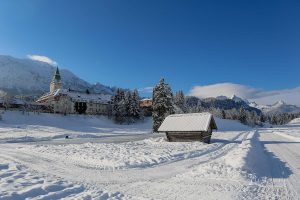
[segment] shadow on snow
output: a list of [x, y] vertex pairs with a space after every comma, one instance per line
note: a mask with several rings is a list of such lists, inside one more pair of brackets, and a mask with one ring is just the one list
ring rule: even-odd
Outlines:
[[250, 140], [251, 140], [251, 148], [247, 155], [246, 159], [246, 163], [244, 167], [244, 168], [248, 170], [255, 175], [259, 179], [264, 177], [271, 178], [287, 178], [293, 173], [290, 168], [286, 165], [286, 162], [284, 162], [278, 158], [275, 154], [267, 150], [266, 145], [268, 144], [272, 144], [279, 145], [285, 143], [296, 143], [298, 142], [276, 141], [263, 141], [259, 140], [260, 135], [259, 134], [257, 130], [254, 135]]

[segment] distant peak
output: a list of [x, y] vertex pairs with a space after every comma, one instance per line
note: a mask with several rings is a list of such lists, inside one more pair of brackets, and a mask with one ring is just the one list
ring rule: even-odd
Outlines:
[[286, 105], [286, 103], [282, 100], [278, 101], [273, 105], [275, 106]]
[[224, 100], [229, 99], [225, 96], [221, 95], [222, 96], [217, 96], [216, 99], [220, 100]]
[[244, 99], [235, 95], [234, 93], [231, 98], [233, 101], [238, 102], [244, 102], [249, 104], [249, 101], [246, 99]]
[[243, 99], [239, 97], [234, 94], [233, 94], [231, 98], [232, 100], [237, 101], [243, 101]]

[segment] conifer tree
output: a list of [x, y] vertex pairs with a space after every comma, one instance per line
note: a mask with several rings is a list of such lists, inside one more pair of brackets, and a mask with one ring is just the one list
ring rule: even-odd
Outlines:
[[175, 95], [174, 102], [183, 112], [187, 112], [186, 104], [185, 102], [185, 98], [184, 94], [182, 90], [178, 90], [180, 91], [177, 91]]
[[169, 115], [174, 113], [173, 101], [173, 97], [171, 89], [168, 84], [165, 83], [163, 77], [158, 84], [154, 87], [153, 92], [153, 110], [152, 114], [153, 120], [153, 132], [157, 132], [158, 129], [165, 118]]
[[130, 114], [132, 118], [136, 120], [141, 118], [141, 113], [140, 106], [139, 101], [140, 103], [140, 98], [138, 92], [138, 91], [136, 88], [133, 92], [132, 97], [132, 102], [130, 108]]
[[126, 109], [125, 94], [123, 90], [121, 89], [117, 89], [116, 95], [114, 96], [113, 101], [113, 115], [115, 119], [115, 121], [119, 123], [123, 123], [125, 121], [126, 117]]
[[245, 124], [247, 121], [247, 117], [245, 109], [242, 107], [240, 109], [239, 117], [238, 118], [241, 123]]
[[126, 92], [125, 101], [126, 111], [126, 115], [128, 119], [131, 118], [131, 113], [132, 101], [133, 101], [131, 92], [130, 90]]
[[226, 111], [225, 113], [224, 109], [221, 110], [222, 119], [226, 119]]

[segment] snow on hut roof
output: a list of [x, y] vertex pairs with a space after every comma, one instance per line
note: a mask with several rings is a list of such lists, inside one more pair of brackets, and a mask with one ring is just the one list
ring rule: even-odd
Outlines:
[[70, 91], [66, 89], [58, 89], [54, 94], [54, 96], [57, 96], [61, 94], [67, 95], [74, 100], [81, 101], [89, 102], [102, 103], [108, 103], [111, 99], [111, 95], [99, 94], [90, 94], [82, 92], [72, 91]]
[[204, 113], [199, 113], [179, 114], [175, 114], [167, 116], [163, 122], [158, 130], [160, 132], [175, 132], [180, 131], [178, 132], [184, 131], [188, 132], [201, 131], [208, 131], [210, 125], [213, 123], [213, 129], [217, 129], [214, 119], [212, 114], [206, 112]]
[[144, 98], [142, 99], [141, 100], [141, 101], [152, 100], [151, 98]]

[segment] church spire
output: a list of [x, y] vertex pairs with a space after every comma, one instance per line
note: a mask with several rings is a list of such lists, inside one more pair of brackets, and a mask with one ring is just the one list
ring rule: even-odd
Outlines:
[[58, 68], [57, 66], [56, 71], [53, 77], [53, 81], [59, 81], [57, 82], [61, 81], [61, 78], [60, 73]]
[[62, 88], [61, 76], [59, 71], [58, 67], [57, 67], [51, 82], [50, 85], [50, 93], [52, 93], [52, 94], [57, 90]]

